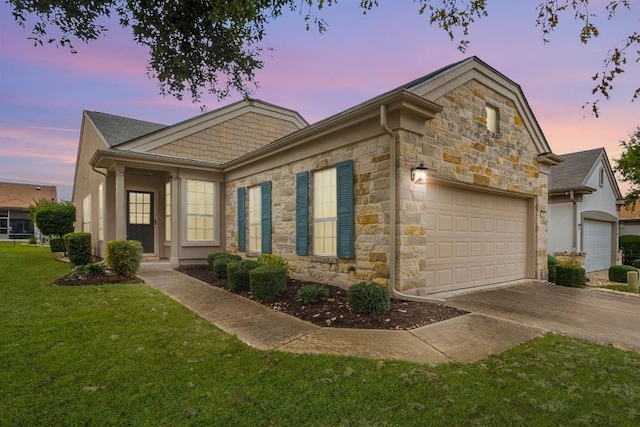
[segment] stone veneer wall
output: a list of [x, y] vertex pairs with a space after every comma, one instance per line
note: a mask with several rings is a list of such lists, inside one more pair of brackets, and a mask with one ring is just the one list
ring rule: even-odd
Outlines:
[[[537, 160], [538, 152], [513, 101], [477, 82], [472, 80], [434, 101], [443, 106], [443, 110], [434, 120], [426, 122], [426, 134], [422, 137], [405, 132], [400, 134], [398, 177], [398, 230], [397, 243], [399, 256], [397, 278], [397, 288], [403, 290], [426, 286], [422, 273], [427, 229], [425, 216], [418, 213], [428, 210], [424, 194], [416, 192], [406, 171], [423, 161], [430, 170], [428, 175], [493, 190], [505, 191], [534, 198], [536, 245], [534, 253], [536, 278], [547, 279], [547, 215], [548, 173], [542, 173]], [[485, 108], [487, 103], [499, 109], [500, 119], [500, 134], [496, 137], [486, 129]]]
[[[272, 253], [285, 257], [289, 263], [293, 277], [346, 286], [360, 281], [371, 280], [386, 284], [387, 273], [389, 204], [389, 148], [388, 137], [380, 136], [297, 161], [248, 177], [226, 183], [226, 216], [227, 250], [237, 253], [237, 188], [254, 186], [266, 181], [272, 181]], [[333, 166], [338, 162], [354, 159], [354, 182], [355, 196], [354, 201], [355, 223], [354, 249], [355, 259], [322, 258], [313, 256], [313, 226], [310, 227], [310, 256], [298, 256], [295, 252], [295, 188], [296, 174], [303, 171], [310, 171], [309, 200], [310, 218], [313, 218], [313, 171]], [[355, 271], [349, 271], [349, 267], [355, 267]]]
[[297, 130], [297, 126], [292, 122], [271, 117], [253, 112], [249, 112], [173, 142], [151, 150], [150, 153], [222, 163], [232, 160], [274, 141]]

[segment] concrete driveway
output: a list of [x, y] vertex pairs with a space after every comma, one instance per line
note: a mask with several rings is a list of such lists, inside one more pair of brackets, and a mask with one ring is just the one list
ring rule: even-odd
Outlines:
[[511, 321], [537, 328], [588, 340], [603, 344], [609, 344], [640, 352], [640, 295], [609, 292], [586, 288], [571, 288], [558, 286], [543, 282], [528, 283], [450, 297], [446, 299], [448, 305], [498, 319]]

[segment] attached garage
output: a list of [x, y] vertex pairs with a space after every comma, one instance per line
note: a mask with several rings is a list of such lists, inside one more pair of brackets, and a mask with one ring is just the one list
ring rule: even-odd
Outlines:
[[612, 264], [611, 260], [612, 242], [612, 227], [610, 222], [585, 219], [582, 224], [583, 232], [583, 251], [586, 252], [585, 265], [585, 271], [590, 272], [608, 269]]
[[434, 292], [462, 289], [527, 278], [528, 253], [529, 200], [495, 193], [486, 193], [460, 187], [430, 184], [427, 190], [428, 196], [426, 258], [426, 282]]

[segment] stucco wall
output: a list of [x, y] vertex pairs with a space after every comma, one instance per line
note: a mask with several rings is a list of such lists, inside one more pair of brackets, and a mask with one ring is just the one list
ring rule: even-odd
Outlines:
[[253, 112], [249, 112], [242, 115], [157, 148], [150, 150], [150, 153], [222, 163], [232, 160], [297, 130], [297, 126], [292, 122], [267, 116]]
[[[548, 240], [548, 253], [552, 254], [555, 252], [562, 252], [566, 251], [571, 252], [573, 249], [573, 231], [574, 223], [572, 202], [567, 203], [553, 203], [549, 205], [549, 218], [550, 218], [548, 231], [549, 235]], [[580, 246], [576, 247], [579, 251]]]

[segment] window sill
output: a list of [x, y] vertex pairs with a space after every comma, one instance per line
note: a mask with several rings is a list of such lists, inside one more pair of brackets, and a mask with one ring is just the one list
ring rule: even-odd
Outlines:
[[312, 256], [312, 257], [311, 261], [314, 262], [332, 264], [337, 264], [338, 262], [338, 258], [333, 256]]
[[201, 241], [193, 242], [183, 241], [181, 246], [188, 247], [199, 247], [216, 246], [220, 246], [220, 243], [217, 241]]
[[245, 254], [246, 258], [257, 258], [261, 255], [263, 255], [259, 252], [246, 252]]

